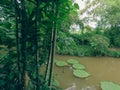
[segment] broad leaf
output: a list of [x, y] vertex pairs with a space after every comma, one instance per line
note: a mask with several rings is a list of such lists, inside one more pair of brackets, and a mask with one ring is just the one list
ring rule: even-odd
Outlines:
[[56, 60], [55, 62], [57, 66], [62, 67], [63, 66], [67, 66], [68, 64], [68, 63], [64, 61], [60, 61]]
[[90, 74], [84, 70], [74, 70], [73, 73], [73, 75], [79, 78], [84, 78], [90, 76]]
[[100, 83], [101, 88], [103, 89], [101, 90], [120, 90], [120, 85], [116, 84], [112, 82], [106, 81], [104, 81]]
[[73, 68], [78, 69], [85, 69], [85, 66], [81, 64], [73, 64]]

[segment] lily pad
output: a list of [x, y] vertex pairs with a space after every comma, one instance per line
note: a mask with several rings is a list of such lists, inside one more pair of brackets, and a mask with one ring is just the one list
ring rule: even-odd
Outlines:
[[71, 59], [66, 61], [70, 64], [75, 64], [80, 63], [78, 61], [74, 59]]
[[73, 64], [73, 68], [78, 69], [85, 69], [85, 66], [81, 64]]
[[79, 78], [85, 78], [91, 75], [86, 71], [84, 70], [74, 70], [73, 73], [73, 75]]
[[112, 82], [107, 81], [103, 81], [100, 83], [102, 90], [120, 90], [120, 85]]
[[64, 61], [60, 61], [56, 60], [56, 62], [55, 62], [57, 66], [61, 67], [69, 65], [68, 64], [68, 63]]

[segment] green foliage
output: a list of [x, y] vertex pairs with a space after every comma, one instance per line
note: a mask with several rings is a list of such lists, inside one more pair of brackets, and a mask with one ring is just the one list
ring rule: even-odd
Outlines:
[[59, 32], [57, 40], [57, 53], [62, 54], [72, 55], [81, 56], [91, 56], [92, 54], [92, 49], [93, 48], [89, 47], [89, 40], [90, 36], [91, 36], [95, 33], [91, 33], [79, 34], [69, 34], [68, 32], [68, 34], [64, 32]]
[[52, 84], [54, 86], [60, 87], [58, 86], [60, 86], [59, 82], [55, 79], [53, 79]]
[[100, 85], [102, 89], [103, 90], [120, 90], [120, 85], [117, 84], [109, 81], [102, 81], [100, 84]]
[[10, 48], [14, 46], [15, 46], [15, 34], [14, 36], [15, 32], [15, 28], [14, 19], [12, 16], [8, 15], [7, 17], [6, 12], [8, 9], [7, 8], [1, 7], [0, 13], [1, 12], [0, 18], [3, 18], [1, 19], [0, 20], [0, 43], [1, 45], [5, 45], [9, 47]]
[[89, 76], [90, 76], [90, 74], [84, 70], [74, 70], [73, 73], [73, 75], [79, 78], [85, 78]]
[[73, 52], [73, 48], [76, 47], [76, 44], [73, 38], [72, 37], [68, 37], [68, 34], [64, 32], [58, 32], [57, 45], [57, 52], [61, 54], [69, 54], [73, 55], [74, 53]]
[[109, 40], [107, 37], [99, 35], [95, 34], [97, 35], [92, 36], [90, 39], [90, 44], [94, 51], [94, 55], [104, 55], [106, 50], [108, 49], [109, 45], [110, 45]]
[[74, 7], [77, 9], [79, 9], [79, 5], [76, 3], [74, 3]]
[[100, 1], [97, 0], [97, 5], [99, 2], [99, 5], [95, 8], [94, 12], [93, 12], [95, 16], [99, 16], [101, 19], [100, 21], [99, 19], [100, 25], [101, 27], [102, 25], [104, 29], [105, 28], [109, 25], [114, 26], [119, 25], [119, 21], [120, 11], [119, 13], [120, 7], [119, 8], [120, 1], [116, 0], [112, 1], [111, 0], [107, 0], [103, 1], [104, 0], [98, 0]]
[[120, 50], [107, 50], [105, 53], [105, 55], [113, 57], [120, 57]]
[[107, 30], [105, 30], [105, 36], [106, 36], [110, 39], [110, 43], [112, 46], [119, 47], [119, 38], [120, 34], [119, 36], [120, 31], [119, 27], [113, 27]]
[[[119, 51], [110, 51], [109, 48], [113, 45], [117, 47], [118, 47], [119, 41], [119, 34], [115, 34], [120, 31], [118, 30], [120, 29], [106, 29], [106, 31], [105, 29], [103, 33], [103, 30], [95, 31], [97, 30], [92, 30], [92, 31], [80, 34], [68, 34], [64, 32], [61, 32], [60, 36], [58, 38], [58, 44], [57, 42], [58, 48], [57, 53], [60, 54], [72, 55], [79, 56], [106, 56], [104, 55], [108, 56], [119, 57]], [[67, 40], [67, 44], [66, 44], [64, 40], [66, 40], [65, 38], [67, 37], [72, 39], [71, 40]], [[115, 40], [114, 40], [117, 36], [118, 38]], [[116, 40], [116, 45], [115, 43]]]
[[120, 34], [119, 34], [114, 38], [114, 42], [115, 46], [120, 47]]
[[[16, 62], [12, 62], [13, 68], [21, 68], [16, 70], [17, 73], [14, 73], [14, 69], [13, 71], [10, 66], [10, 77], [20, 78], [15, 80], [19, 80], [20, 84], [16, 83], [17, 84], [12, 83], [12, 79], [10, 78], [9, 81], [5, 80], [4, 81], [7, 86], [9, 82], [11, 86], [11, 90], [15, 90], [12, 87], [16, 88], [15, 84], [21, 87], [22, 90], [24, 86], [24, 72], [28, 72], [28, 78], [31, 80], [27, 82], [29, 82], [32, 89], [38, 88], [42, 90], [49, 90], [48, 85], [44, 85], [45, 81], [43, 76], [39, 75], [39, 71], [38, 67], [39, 69], [43, 63], [44, 65], [49, 59], [49, 54], [51, 46], [51, 43], [56, 40], [53, 40], [53, 34], [55, 35], [53, 31], [57, 30], [55, 29], [63, 30], [64, 27], [67, 30], [76, 18], [78, 14], [77, 13], [77, 9], [79, 8], [77, 4], [72, 4], [73, 1], [67, 0], [60, 0], [57, 2], [54, 0], [50, 1], [46, 0], [42, 0], [39, 4], [38, 1], [40, 0], [25, 0], [22, 2], [15, 0], [4, 0], [0, 1], [0, 44], [2, 44], [8, 47], [8, 49], [14, 48], [17, 52], [17, 56], [14, 56]], [[67, 42], [67, 40], [70, 41], [73, 39], [66, 37], [65, 43], [66, 43], [69, 47], [71, 43]], [[1, 63], [6, 66], [9, 64], [5, 63]], [[36, 84], [38, 84], [44, 83], [40, 86]], [[9, 77], [9, 73], [8, 75], [6, 74], [7, 76], [5, 77]], [[60, 48], [63, 45], [59, 45]], [[4, 82], [3, 84], [1, 80], [1, 83], [3, 86]], [[6, 87], [2, 87], [3, 90]], [[15, 16], [16, 18], [16, 24], [15, 21]], [[7, 69], [4, 71], [8, 72]], [[18, 42], [16, 46], [16, 41]], [[20, 75], [22, 77], [19, 77], [19, 73]], [[11, 59], [10, 62], [7, 63], [11, 63]], [[39, 59], [39, 60], [36, 59], [40, 58]], [[53, 71], [49, 72], [52, 73], [52, 72]], [[12, 1], [17, 1], [15, 2]], [[56, 89], [55, 87], [54, 90]]]
[[59, 0], [59, 5], [58, 9], [59, 13], [58, 22], [58, 27], [57, 28], [61, 31], [68, 31], [69, 30], [71, 25], [78, 19], [78, 15], [77, 11], [79, 7], [78, 4], [75, 3], [74, 5], [73, 2], [69, 0]]
[[15, 90], [17, 90], [19, 88], [18, 85], [18, 80], [16, 79], [18, 79], [17, 75], [18, 71], [16, 67], [14, 66], [17, 66], [13, 63], [16, 63], [16, 57], [15, 59], [16, 55], [16, 52], [12, 51], [10, 51], [5, 55], [3, 56], [5, 57], [0, 58], [0, 72], [1, 70], [0, 75], [0, 88], [1, 90], [5, 89], [8, 90], [6, 89], [12, 90], [10, 89]]

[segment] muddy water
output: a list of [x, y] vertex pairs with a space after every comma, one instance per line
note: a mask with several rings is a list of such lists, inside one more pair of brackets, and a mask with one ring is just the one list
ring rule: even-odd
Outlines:
[[65, 88], [69, 87], [74, 83], [76, 84], [77, 90], [85, 90], [81, 88], [85, 88], [89, 86], [90, 87], [95, 88], [92, 90], [96, 89], [94, 90], [101, 90], [100, 88], [100, 84], [99, 84], [100, 82], [105, 80], [115, 82], [119, 84], [120, 84], [120, 58], [104, 57], [82, 57], [68, 56], [64, 56], [56, 55], [56, 59], [59, 60], [63, 60], [65, 61], [70, 59], [74, 59], [78, 60], [81, 64], [85, 65], [87, 71], [92, 75], [87, 78], [83, 79], [82, 79], [74, 77], [72, 73], [72, 69], [68, 67], [63, 68], [63, 67], [60, 68], [55, 66], [54, 69], [54, 77], [60, 82], [60, 86], [65, 89]]

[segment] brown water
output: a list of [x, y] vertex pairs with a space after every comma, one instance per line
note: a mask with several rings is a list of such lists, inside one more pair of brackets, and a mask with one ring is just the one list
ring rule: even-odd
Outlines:
[[[95, 90], [101, 90], [100, 88], [100, 84], [99, 84], [100, 82], [105, 80], [115, 82], [119, 84], [120, 84], [120, 58], [104, 57], [84, 57], [68, 56], [64, 56], [56, 55], [56, 59], [59, 60], [63, 60], [65, 61], [70, 59], [74, 59], [78, 60], [81, 64], [85, 65], [86, 69], [86, 70], [92, 75], [87, 78], [82, 79], [74, 77], [72, 73], [72, 69], [71, 69], [68, 67], [62, 68], [64, 67], [56, 67], [55, 65], [54, 70], [54, 77], [60, 82], [60, 86], [65, 89], [66, 88], [70, 87], [73, 84], [71, 83], [75, 83], [77, 88], [77, 90], [82, 90], [82, 88], [84, 88], [88, 86], [95, 88]], [[64, 69], [64, 73], [63, 71]]]

